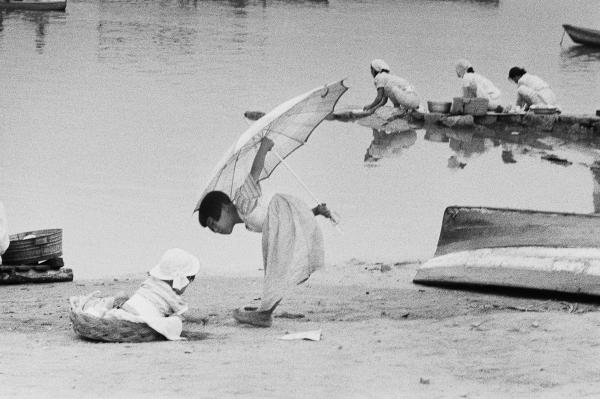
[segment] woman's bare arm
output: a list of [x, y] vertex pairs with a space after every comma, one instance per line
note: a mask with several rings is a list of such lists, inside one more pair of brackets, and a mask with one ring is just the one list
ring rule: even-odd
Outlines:
[[250, 175], [256, 180], [258, 180], [263, 169], [266, 156], [268, 152], [272, 149], [274, 144], [272, 140], [266, 137], [261, 140], [261, 143], [253, 162], [250, 172]]

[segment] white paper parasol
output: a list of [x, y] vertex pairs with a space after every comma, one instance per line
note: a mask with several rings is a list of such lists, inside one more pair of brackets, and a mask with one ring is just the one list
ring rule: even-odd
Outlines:
[[[241, 186], [249, 173], [262, 138], [267, 137], [273, 141], [274, 145], [271, 151], [267, 155], [263, 169], [258, 181], [268, 178], [276, 167], [288, 156], [305, 143], [314, 130], [333, 110], [340, 97], [347, 89], [342, 80], [336, 82], [319, 87], [292, 99], [278, 106], [251, 125], [225, 154], [208, 180], [209, 182], [202, 193], [194, 211], [198, 210], [202, 199], [208, 192], [217, 190], [223, 192], [232, 197], [236, 189]], [[298, 179], [307, 190], [306, 186]]]

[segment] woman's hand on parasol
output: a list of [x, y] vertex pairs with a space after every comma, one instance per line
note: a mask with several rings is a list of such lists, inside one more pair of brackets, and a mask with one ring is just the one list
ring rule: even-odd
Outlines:
[[334, 212], [330, 210], [329, 209], [325, 203], [321, 203], [311, 210], [315, 216], [321, 215], [331, 220], [332, 224], [337, 227], [337, 225], [339, 222], [339, 216]]
[[331, 212], [327, 207], [325, 203], [321, 203], [316, 206], [316, 207], [312, 209], [313, 214], [316, 216], [321, 215], [327, 218], [331, 218]]

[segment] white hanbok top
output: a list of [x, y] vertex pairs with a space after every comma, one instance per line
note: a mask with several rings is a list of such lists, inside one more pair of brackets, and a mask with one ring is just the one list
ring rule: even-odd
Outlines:
[[518, 81], [518, 86], [525, 86], [536, 91], [539, 91], [543, 89], [550, 88], [550, 86], [543, 80], [539, 77], [535, 75], [529, 73], [525, 73]]
[[393, 90], [397, 88], [401, 89], [403, 91], [411, 92], [415, 92], [415, 89], [410, 85], [408, 81], [398, 76], [385, 72], [379, 72], [374, 78], [374, 84], [376, 88], [383, 88], [385, 94], [389, 97], [393, 95]]
[[106, 313], [104, 317], [110, 317], [135, 321], [139, 320], [144, 322], [153, 329], [161, 334], [170, 340], [177, 340], [181, 339], [182, 325], [181, 315], [188, 310], [188, 306], [181, 296], [175, 293], [168, 283], [157, 278], [151, 276], [142, 283], [140, 288], [122, 305], [121, 309], [112, 309]]
[[485, 98], [489, 100], [496, 100], [500, 98], [501, 93], [499, 89], [488, 79], [480, 74], [471, 72], [464, 73], [462, 80], [462, 87], [467, 88], [475, 86], [476, 88], [476, 98]]
[[547, 105], [556, 105], [557, 101], [555, 93], [553, 92], [548, 83], [537, 76], [526, 72], [517, 82], [518, 86], [517, 92], [518, 94], [517, 105], [521, 106], [525, 104], [534, 105], [538, 104]]
[[243, 221], [247, 229], [254, 232], [262, 232], [263, 225], [267, 217], [269, 199], [264, 196], [261, 188], [259, 182], [254, 179], [250, 174], [244, 182], [236, 191], [232, 201], [237, 210], [240, 217]]
[[174, 315], [180, 315], [188, 310], [188, 306], [181, 296], [175, 293], [168, 283], [157, 278], [151, 276], [143, 282], [138, 290], [123, 304], [122, 308], [132, 313], [140, 316], [163, 317]]

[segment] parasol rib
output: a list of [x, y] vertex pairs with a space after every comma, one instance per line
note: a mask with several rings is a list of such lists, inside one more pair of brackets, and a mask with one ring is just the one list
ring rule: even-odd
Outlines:
[[[234, 162], [232, 175], [235, 175], [235, 170], [236, 172], [237, 165], [241, 152], [239, 152], [236, 157]], [[234, 183], [234, 179], [231, 179], [231, 185], [229, 190], [229, 194], [230, 198], [233, 193], [234, 188], [233, 187]]]
[[281, 156], [277, 151], [273, 150], [271, 150], [285, 167], [287, 168], [308, 193], [310, 194], [314, 201], [316, 201], [318, 205], [320, 202], [316, 196], [314, 194], [302, 180]]
[[[313, 193], [303, 181], [288, 164], [281, 156], [277, 151], [271, 150], [276, 156], [280, 161], [287, 169], [296, 179], [303, 187], [306, 191], [313, 199], [317, 204], [321, 204], [321, 203], [314, 193]], [[338, 220], [332, 216], [330, 218], [331, 222], [341, 234], [342, 231], [338, 224], [339, 220]]]

